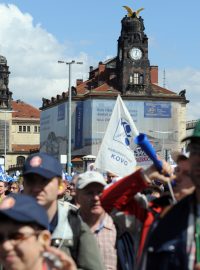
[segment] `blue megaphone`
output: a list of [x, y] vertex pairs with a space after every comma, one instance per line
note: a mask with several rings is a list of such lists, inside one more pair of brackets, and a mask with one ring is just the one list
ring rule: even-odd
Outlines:
[[147, 134], [140, 133], [134, 140], [135, 144], [139, 145], [141, 148], [153, 162], [157, 170], [160, 172], [162, 171], [162, 162], [159, 160], [158, 159], [155, 150], [151, 144], [149, 140], [146, 135]]

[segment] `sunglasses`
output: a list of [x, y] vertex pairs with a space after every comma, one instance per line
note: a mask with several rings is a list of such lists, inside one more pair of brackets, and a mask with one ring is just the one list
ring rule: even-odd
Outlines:
[[29, 238], [30, 237], [35, 235], [36, 237], [40, 232], [38, 231], [36, 232], [25, 233], [17, 232], [12, 232], [8, 234], [0, 234], [0, 245], [1, 245], [6, 241], [8, 240], [14, 242], [15, 244], [25, 240]]

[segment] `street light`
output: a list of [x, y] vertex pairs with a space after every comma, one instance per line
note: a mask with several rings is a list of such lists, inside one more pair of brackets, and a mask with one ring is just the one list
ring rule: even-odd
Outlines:
[[7, 134], [6, 121], [6, 117], [7, 113], [12, 113], [16, 111], [10, 110], [0, 110], [0, 113], [4, 113], [4, 172], [6, 169], [6, 159], [7, 151], [6, 147], [7, 141]]
[[71, 91], [71, 65], [74, 64], [83, 64], [83, 62], [77, 62], [74, 60], [73, 60], [69, 62], [63, 61], [58, 61], [58, 63], [63, 64], [64, 64], [68, 65], [69, 69], [69, 80], [68, 97], [68, 146], [67, 153], [68, 151], [67, 160], [67, 171], [70, 176], [71, 174], [71, 102], [72, 98]]

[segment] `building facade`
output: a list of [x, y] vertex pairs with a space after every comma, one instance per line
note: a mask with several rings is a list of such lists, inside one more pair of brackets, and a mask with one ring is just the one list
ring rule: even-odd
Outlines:
[[[97, 68], [90, 67], [89, 76], [87, 81], [77, 80], [76, 86], [71, 88], [72, 94], [72, 104], [71, 108], [72, 116], [72, 157], [82, 157], [90, 154], [96, 156], [97, 154], [113, 109], [117, 96], [120, 95], [125, 103], [139, 131], [148, 135], [154, 146], [159, 154], [164, 155], [166, 151], [180, 150], [182, 146], [180, 142], [181, 138], [185, 137], [186, 131], [186, 106], [187, 102], [184, 90], [178, 94], [168, 89], [162, 87], [158, 85], [158, 66], [151, 66], [148, 56], [148, 38], [144, 31], [145, 29], [142, 17], [135, 12], [131, 13], [124, 17], [121, 22], [121, 32], [118, 41], [117, 56], [104, 62], [100, 62]], [[68, 93], [64, 92], [50, 100], [43, 98], [43, 104], [41, 110], [41, 133], [40, 142], [41, 150], [51, 153], [58, 158], [67, 153], [68, 141], [68, 125], [67, 121], [68, 105]], [[135, 152], [138, 157], [138, 161], [142, 158], [136, 145]]]

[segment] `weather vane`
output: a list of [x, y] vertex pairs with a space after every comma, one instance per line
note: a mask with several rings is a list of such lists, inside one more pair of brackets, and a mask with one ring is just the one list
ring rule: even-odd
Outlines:
[[122, 6], [127, 10], [128, 13], [128, 17], [133, 17], [135, 14], [138, 18], [139, 17], [139, 13], [143, 10], [145, 9], [143, 8], [141, 8], [135, 11], [133, 11], [130, 7], [126, 6]]

